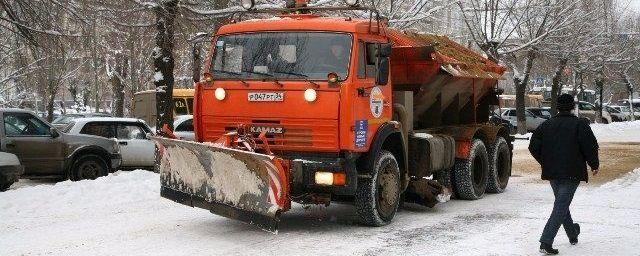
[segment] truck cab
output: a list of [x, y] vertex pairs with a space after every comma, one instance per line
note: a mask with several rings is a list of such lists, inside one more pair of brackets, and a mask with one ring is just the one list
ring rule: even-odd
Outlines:
[[[235, 129], [239, 124], [247, 124], [255, 136], [266, 130], [270, 151], [291, 160], [300, 160], [298, 172], [304, 172], [292, 176], [302, 179], [291, 188], [303, 194], [312, 191], [351, 196], [355, 194], [357, 181], [356, 162], [360, 154], [368, 152], [381, 126], [388, 125], [395, 132], [400, 132], [399, 126], [391, 124], [393, 95], [389, 75], [388, 56], [378, 55], [385, 47], [390, 54], [390, 41], [377, 31], [372, 31], [370, 20], [327, 17], [307, 15], [283, 15], [267, 20], [250, 20], [222, 26], [214, 38], [205, 70], [212, 79], [211, 83], [199, 82], [196, 91], [195, 119], [197, 140], [201, 142], [218, 140], [220, 136]], [[316, 184], [314, 172], [321, 170], [328, 175], [332, 172], [338, 172], [346, 178], [343, 184]], [[397, 158], [404, 165], [405, 156], [399, 151]], [[401, 139], [395, 142], [402, 147], [405, 142]], [[329, 198], [314, 196], [315, 200]]]

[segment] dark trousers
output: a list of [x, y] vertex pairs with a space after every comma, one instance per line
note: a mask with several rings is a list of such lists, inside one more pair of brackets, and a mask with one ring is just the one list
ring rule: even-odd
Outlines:
[[574, 195], [580, 181], [576, 180], [562, 179], [564, 180], [551, 180], [550, 182], [555, 198], [553, 210], [546, 224], [540, 239], [541, 242], [552, 245], [554, 240], [561, 225], [563, 226], [568, 237], [573, 238], [577, 236], [574, 224], [570, 214], [569, 208]]

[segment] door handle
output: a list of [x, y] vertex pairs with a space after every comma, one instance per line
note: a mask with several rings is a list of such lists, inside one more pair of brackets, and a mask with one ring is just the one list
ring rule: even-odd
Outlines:
[[118, 144], [122, 145], [126, 145], [129, 144], [125, 141], [119, 141]]

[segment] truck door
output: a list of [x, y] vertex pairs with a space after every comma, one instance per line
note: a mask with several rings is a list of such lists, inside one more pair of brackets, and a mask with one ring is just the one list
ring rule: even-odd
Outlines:
[[357, 65], [356, 90], [358, 90], [356, 99], [354, 103], [355, 135], [355, 145], [356, 149], [365, 147], [370, 141], [378, 127], [382, 124], [388, 121], [391, 114], [391, 86], [387, 85], [376, 85], [376, 76], [377, 72], [376, 61], [376, 47], [380, 42], [363, 40], [358, 42], [358, 56]]
[[32, 114], [24, 112], [3, 112], [4, 143], [7, 152], [15, 154], [24, 166], [26, 175], [48, 175], [61, 174], [64, 160], [64, 145], [61, 137], [52, 135], [50, 126]]

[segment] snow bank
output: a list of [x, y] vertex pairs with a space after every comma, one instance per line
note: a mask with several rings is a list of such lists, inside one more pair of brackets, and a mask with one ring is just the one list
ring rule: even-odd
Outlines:
[[157, 174], [142, 169], [130, 172], [117, 172], [105, 177], [101, 177], [95, 180], [86, 180], [74, 182], [68, 180], [52, 184], [46, 184], [6, 191], [0, 194], [0, 207], [3, 218], [13, 216], [18, 217], [25, 214], [46, 212], [53, 215], [66, 212], [97, 207], [101, 208], [121, 204], [148, 200], [158, 198], [159, 192], [159, 179]]
[[616, 122], [608, 124], [592, 124], [591, 127], [599, 142], [640, 142], [640, 121], [634, 121], [630, 122]]
[[635, 196], [640, 190], [640, 167], [628, 173], [622, 177], [615, 180], [602, 185], [600, 188], [601, 192], [604, 191], [613, 191], [628, 190], [633, 193], [635, 198], [640, 198], [640, 197]]

